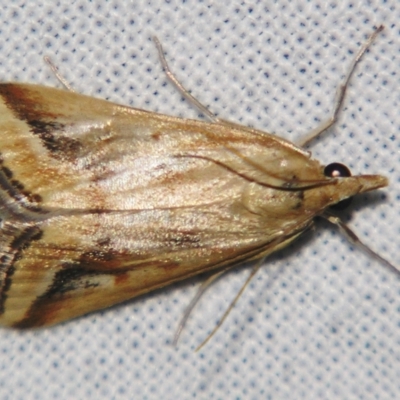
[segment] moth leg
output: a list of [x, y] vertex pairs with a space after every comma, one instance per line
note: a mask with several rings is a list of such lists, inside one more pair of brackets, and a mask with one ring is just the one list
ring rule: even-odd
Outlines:
[[341, 232], [349, 241], [362, 250], [367, 254], [393, 271], [398, 274], [400, 273], [400, 269], [395, 267], [395, 266], [378, 254], [371, 249], [361, 241], [358, 237], [340, 218], [333, 214], [327, 211], [325, 211], [321, 216], [328, 221], [333, 224], [337, 226]]
[[215, 281], [219, 278], [226, 272], [234, 266], [223, 269], [212, 275], [205, 281], [201, 285], [198, 289], [196, 294], [189, 304], [186, 308], [175, 333], [173, 341], [173, 345], [176, 346], [180, 336], [193, 309], [200, 299], [204, 293], [211, 285]]
[[379, 33], [384, 29], [384, 25], [380, 25], [368, 38], [362, 46], [356, 55], [350, 67], [347, 75], [343, 83], [339, 87], [337, 91], [334, 109], [332, 115], [328, 119], [324, 121], [317, 127], [307, 134], [298, 144], [301, 147], [303, 147], [320, 135], [334, 124], [335, 124], [338, 118], [338, 115], [342, 107], [345, 96], [349, 82], [354, 72], [357, 65], [365, 53], [372, 44]]
[[68, 90], [72, 92], [76, 92], [75, 91], [72, 87], [62, 75], [59, 71], [57, 67], [48, 56], [44, 56], [44, 59], [47, 64], [48, 64], [52, 71], [55, 76], [64, 87]]
[[217, 324], [212, 331], [200, 345], [196, 348], [196, 352], [200, 350], [204, 346], [207, 344], [207, 343], [217, 331], [224, 322], [239, 299], [250, 282], [259, 270], [266, 258], [267, 257], [263, 257], [254, 265], [250, 274], [233, 300]]
[[153, 39], [158, 51], [160, 60], [165, 73], [168, 78], [175, 86], [185, 99], [192, 103], [203, 115], [207, 117], [212, 121], [216, 123], [222, 122], [210, 111], [191, 94], [189, 92], [179, 81], [170, 69], [168, 64], [164, 55], [164, 51], [160, 42], [158, 38], [154, 35]]

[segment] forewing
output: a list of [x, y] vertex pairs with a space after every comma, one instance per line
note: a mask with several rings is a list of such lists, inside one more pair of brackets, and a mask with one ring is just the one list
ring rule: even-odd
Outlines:
[[[319, 164], [291, 144], [253, 130], [186, 120], [145, 112], [65, 91], [29, 85], [0, 85], [1, 168], [0, 175], [0, 197], [2, 205], [0, 288], [0, 323], [22, 327], [50, 324], [119, 302], [175, 281], [210, 269], [267, 254], [291, 240], [309, 225], [313, 214], [306, 215], [301, 211], [302, 190], [282, 191], [276, 188], [295, 188], [325, 180]], [[258, 207], [266, 202], [270, 207]]]
[[[0, 88], [0, 112], [2, 168], [2, 187], [8, 189], [7, 194], [15, 193], [15, 199], [28, 205], [51, 209], [93, 209], [126, 210], [147, 208], [151, 197], [150, 207], [186, 206], [191, 203], [211, 202], [230, 196], [238, 190], [229, 191], [233, 179], [240, 178], [260, 182], [277, 187], [300, 186], [305, 182], [326, 180], [321, 171], [320, 165], [291, 144], [280, 139], [254, 130], [241, 130], [221, 125], [192, 121], [146, 112], [66, 91], [32, 85], [2, 84]], [[223, 189], [219, 195], [213, 189], [217, 183]], [[197, 196], [200, 188], [205, 196]], [[213, 195], [207, 195], [211, 189]]]

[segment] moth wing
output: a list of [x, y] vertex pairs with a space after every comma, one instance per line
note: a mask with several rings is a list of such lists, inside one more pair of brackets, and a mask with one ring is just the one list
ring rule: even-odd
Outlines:
[[[240, 226], [230, 231], [229, 235], [218, 238], [214, 234], [208, 240], [199, 229], [197, 245], [190, 234], [186, 237], [172, 236], [166, 241], [164, 227], [156, 233], [161, 224], [153, 226], [151, 231], [146, 225], [142, 231], [135, 222], [133, 230], [128, 219], [123, 222], [116, 215], [115, 221], [109, 216], [99, 224], [98, 218], [92, 215], [85, 215], [78, 218], [74, 216], [52, 219], [42, 226], [41, 234], [24, 242], [24, 248], [16, 252], [3, 287], [0, 318], [0, 324], [22, 328], [29, 328], [55, 324], [94, 311], [108, 307], [197, 274], [218, 268], [267, 255], [291, 242], [303, 231], [304, 226], [300, 226], [298, 231], [276, 237], [272, 242], [250, 235], [241, 237]], [[107, 229], [114, 232], [116, 226], [126, 230], [127, 236], [124, 231], [120, 231], [115, 235], [102, 236]], [[191, 226], [192, 231], [200, 228]], [[27, 233], [22, 231], [20, 238]], [[67, 233], [62, 238], [62, 232]], [[147, 233], [150, 237], [144, 238]]]
[[289, 143], [254, 130], [186, 120], [150, 113], [65, 91], [30, 85], [4, 84], [0, 86], [1, 165], [0, 184], [3, 223], [0, 241], [2, 260], [0, 284], [0, 323], [22, 327], [46, 325], [111, 305], [186, 277], [215, 268], [266, 254], [288, 243], [311, 223], [312, 213], [305, 216], [301, 209], [302, 191], [279, 191], [280, 187], [298, 187], [325, 180], [320, 165], [306, 154]]
[[[235, 178], [241, 178], [276, 187], [300, 187], [327, 180], [322, 173], [322, 167], [306, 153], [280, 138], [257, 131], [176, 118], [127, 107], [67, 91], [35, 85], [11, 84], [0, 84], [0, 125], [2, 129], [1, 156], [4, 185], [19, 203], [50, 210], [75, 209], [139, 210], [147, 207], [156, 208], [186, 206], [192, 204], [223, 199], [238, 191], [236, 186], [229, 192], [229, 187]], [[216, 181], [222, 192], [218, 195], [215, 189]], [[171, 188], [166, 196], [165, 191], [167, 186]], [[200, 191], [205, 196], [197, 196]]]

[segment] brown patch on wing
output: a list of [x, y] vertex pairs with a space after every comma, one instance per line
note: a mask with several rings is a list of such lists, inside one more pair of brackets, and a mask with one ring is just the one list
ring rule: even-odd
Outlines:
[[117, 289], [119, 285], [124, 285], [129, 282], [129, 277], [128, 273], [123, 273], [116, 275], [114, 281]]
[[39, 327], [43, 326], [47, 324], [51, 321], [55, 319], [55, 317], [64, 306], [61, 302], [57, 302], [51, 303], [50, 301], [41, 299], [35, 302], [36, 307], [31, 309], [28, 316], [21, 321], [14, 324], [13, 327], [19, 329], [27, 329], [35, 327]]
[[[38, 327], [53, 323], [59, 320], [59, 315], [68, 311], [68, 300], [76, 298], [75, 292], [82, 292], [82, 308], [85, 309], [85, 303], [84, 294], [96, 288], [100, 285], [95, 279], [103, 274], [94, 270], [84, 270], [80, 265], [68, 266], [64, 265], [62, 269], [55, 274], [52, 284], [44, 294], [40, 296], [35, 300], [23, 319], [13, 325], [16, 328], [25, 328]], [[79, 304], [79, 300], [74, 300]]]
[[0, 94], [8, 108], [15, 114], [17, 118], [26, 122], [31, 132], [40, 138], [44, 147], [48, 150], [50, 155], [57, 159], [69, 159], [81, 149], [82, 145], [78, 140], [70, 138], [62, 134], [65, 129], [65, 125], [60, 122], [60, 114], [54, 112], [50, 112], [46, 107], [46, 102], [37, 91], [30, 90], [25, 86], [10, 84], [0, 84]]
[[11, 197], [28, 209], [35, 212], [40, 212], [41, 208], [36, 204], [42, 202], [42, 198], [39, 194], [28, 191], [21, 182], [14, 178], [14, 174], [10, 168], [4, 165], [4, 160], [0, 156], [0, 189], [2, 189]]
[[[99, 265], [92, 265], [92, 269], [85, 268], [82, 264], [76, 263], [64, 264], [54, 277], [52, 283], [45, 293], [35, 299], [21, 320], [15, 322], [12, 326], [16, 328], [23, 329], [55, 324], [65, 320], [83, 315], [93, 311], [111, 306], [161, 286], [165, 286], [168, 282], [163, 283], [154, 273], [148, 276], [148, 285], [139, 282], [139, 278], [132, 283], [132, 276], [136, 270], [141, 277], [147, 271], [152, 271], [160, 267], [165, 271], [159, 276], [170, 276], [170, 268], [177, 268], [178, 262], [170, 262], [150, 261], [138, 261], [132, 266], [114, 271], [112, 269], [101, 271], [96, 269]], [[105, 265], [100, 266], [105, 269]]]
[[[10, 288], [13, 280], [13, 275], [15, 271], [15, 264], [20, 258], [23, 251], [29, 247], [33, 241], [41, 240], [42, 232], [38, 227], [32, 226], [20, 231], [15, 230], [14, 233], [12, 227], [9, 232], [3, 230], [1, 233], [3, 235], [4, 245], [2, 245], [2, 253], [0, 259], [0, 315], [4, 312], [4, 308], [7, 297], [7, 292]], [[8, 236], [10, 240], [6, 240]]]

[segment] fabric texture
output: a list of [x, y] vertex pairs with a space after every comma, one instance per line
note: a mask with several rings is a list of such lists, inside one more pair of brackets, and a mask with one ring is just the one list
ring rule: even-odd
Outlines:
[[[400, 221], [400, 79], [400, 3], [396, 1], [237, 1], [226, 2], [141, 0], [135, 1], [0, 1], [0, 79], [61, 87], [42, 58], [48, 55], [71, 86], [78, 92], [145, 109], [188, 118], [200, 118], [199, 113], [177, 92], [164, 76], [152, 38], [156, 34], [164, 46], [167, 60], [181, 83], [214, 113], [223, 118], [262, 129], [295, 142], [332, 113], [335, 95], [356, 53], [374, 27], [384, 23], [385, 28], [357, 68], [352, 79], [338, 123], [309, 148], [322, 163], [341, 162], [348, 165], [353, 174], [383, 174], [390, 179], [390, 187], [356, 198], [350, 208], [340, 214], [366, 244], [399, 267]], [[171, 342], [185, 307], [194, 296], [201, 277], [183, 282], [113, 308], [46, 329], [21, 332], [0, 328], [0, 400], [60, 399], [400, 399], [400, 276], [347, 242], [334, 227], [320, 220], [314, 232], [309, 232], [289, 248], [268, 259], [220, 329], [200, 352], [193, 351], [215, 326], [250, 272], [248, 266], [239, 267], [210, 287], [190, 317], [176, 348]]]

